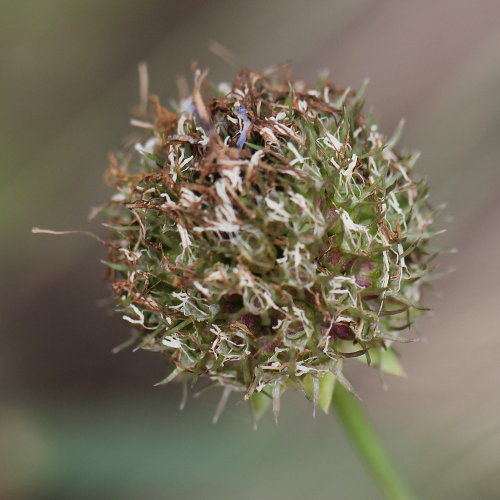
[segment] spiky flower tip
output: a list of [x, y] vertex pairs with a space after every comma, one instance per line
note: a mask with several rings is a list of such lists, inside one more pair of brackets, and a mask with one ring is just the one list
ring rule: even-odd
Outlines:
[[107, 180], [117, 189], [106, 211], [107, 225], [113, 230], [109, 242], [109, 275], [122, 317], [134, 326], [138, 347], [160, 353], [174, 368], [164, 381], [208, 379], [208, 385], [224, 387], [220, 410], [232, 391], [240, 392], [252, 405], [257, 418], [271, 400], [277, 414], [280, 395], [287, 386], [298, 389], [326, 411], [330, 403], [335, 381], [352, 390], [342, 371], [345, 358], [356, 358], [393, 373], [402, 373], [392, 346], [419, 311], [420, 289], [429, 271], [429, 241], [433, 212], [428, 203], [426, 184], [412, 180], [415, 155], [402, 155], [394, 149], [400, 130], [389, 140], [380, 133], [374, 117], [363, 114], [363, 95], [322, 81], [315, 90], [278, 72], [240, 71], [233, 85], [221, 84], [210, 89], [204, 83], [206, 72], [196, 71], [192, 94], [166, 110], [155, 95], [143, 100], [138, 117], [130, 122], [140, 130], [134, 147], [111, 157]]

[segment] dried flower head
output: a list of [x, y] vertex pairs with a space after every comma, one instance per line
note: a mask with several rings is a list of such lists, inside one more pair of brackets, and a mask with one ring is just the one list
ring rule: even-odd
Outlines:
[[134, 326], [138, 347], [161, 353], [174, 367], [166, 380], [204, 377], [224, 389], [220, 409], [232, 390], [240, 392], [251, 401], [257, 417], [272, 399], [277, 414], [280, 394], [288, 385], [301, 390], [324, 410], [328, 409], [335, 381], [351, 388], [342, 371], [345, 358], [358, 358], [395, 374], [401, 371], [392, 346], [420, 309], [421, 285], [429, 271], [428, 243], [433, 212], [428, 203], [426, 183], [413, 181], [414, 155], [402, 155], [394, 149], [400, 130], [389, 140], [380, 132], [374, 118], [363, 113], [364, 94], [338, 88], [323, 80], [315, 90], [278, 72], [240, 71], [233, 85], [222, 84], [209, 90], [204, 82], [207, 73], [196, 70], [192, 94], [166, 110], [155, 96], [145, 97], [133, 123], [141, 132], [133, 148], [112, 156], [106, 179], [117, 189], [105, 213], [112, 234], [109, 241], [109, 275], [122, 317]]

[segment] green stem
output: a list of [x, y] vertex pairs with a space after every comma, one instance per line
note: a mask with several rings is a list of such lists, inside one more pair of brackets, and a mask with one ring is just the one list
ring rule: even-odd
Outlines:
[[387, 500], [414, 500], [417, 498], [411, 492], [395, 469], [393, 465], [359, 401], [337, 382], [333, 396], [333, 401], [337, 414], [354, 446]]

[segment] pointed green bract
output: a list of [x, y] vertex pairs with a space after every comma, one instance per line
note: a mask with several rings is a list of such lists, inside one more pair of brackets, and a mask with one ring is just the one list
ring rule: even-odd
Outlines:
[[[402, 365], [397, 355], [393, 349], [389, 348], [385, 350], [369, 349], [370, 364], [379, 367], [382, 372], [387, 374], [405, 377], [406, 374]], [[364, 363], [368, 363], [367, 357], [359, 357], [358, 360]]]
[[250, 399], [252, 414], [255, 422], [259, 421], [262, 416], [269, 410], [272, 404], [272, 397], [262, 391], [260, 392], [254, 392]]
[[321, 377], [320, 382], [320, 389], [319, 393], [318, 406], [323, 412], [328, 413], [331, 405], [336, 379], [333, 373], [329, 372]]
[[[317, 405], [324, 413], [328, 414], [331, 404], [336, 381], [335, 375], [331, 372], [327, 372], [318, 379], [318, 384]], [[303, 385], [307, 395], [310, 400], [314, 401], [314, 388], [312, 376], [306, 375], [304, 378]]]

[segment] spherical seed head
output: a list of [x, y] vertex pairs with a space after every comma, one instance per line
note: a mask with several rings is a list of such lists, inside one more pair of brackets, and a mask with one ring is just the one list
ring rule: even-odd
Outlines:
[[428, 203], [426, 183], [413, 181], [414, 156], [401, 154], [394, 150], [397, 134], [387, 141], [373, 117], [362, 114], [363, 94], [337, 88], [324, 80], [316, 90], [276, 73], [239, 72], [232, 87], [221, 85], [209, 91], [204, 84], [206, 73], [196, 72], [193, 93], [167, 111], [153, 95], [133, 122], [140, 130], [135, 147], [112, 157], [107, 178], [117, 190], [105, 215], [110, 229], [109, 275], [122, 317], [137, 328], [141, 348], [159, 352], [174, 366], [168, 381], [182, 374], [207, 378], [215, 385], [242, 392], [247, 399], [264, 392], [277, 398], [286, 385], [301, 388], [316, 402], [321, 396], [327, 408], [334, 380], [349, 385], [342, 373], [343, 359], [355, 357], [382, 365], [393, 344], [418, 311], [421, 285], [429, 270], [428, 242], [433, 213]]

